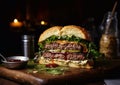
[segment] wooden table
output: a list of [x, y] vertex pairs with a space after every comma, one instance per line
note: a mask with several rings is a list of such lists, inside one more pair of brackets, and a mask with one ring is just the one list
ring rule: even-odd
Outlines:
[[[119, 59], [115, 59], [117, 60], [114, 60], [108, 65], [96, 67], [92, 69], [80, 69], [70, 68], [70, 70], [61, 75], [53, 75], [49, 74], [35, 73], [27, 73], [26, 70], [28, 69], [16, 70], [8, 69], [4, 67], [1, 66], [0, 69], [0, 80], [2, 80], [6, 79], [14, 82], [18, 84], [15, 85], [22, 85], [20, 84], [25, 85], [57, 85], [55, 84], [60, 85], [74, 85], [79, 84], [84, 85], [82, 84], [86, 85], [90, 85], [90, 83], [97, 82], [103, 82], [104, 78], [106, 78], [112, 74], [116, 73], [117, 70], [117, 73], [119, 69], [117, 68], [120, 68], [120, 61]], [[101, 83], [100, 85], [102, 85]]]

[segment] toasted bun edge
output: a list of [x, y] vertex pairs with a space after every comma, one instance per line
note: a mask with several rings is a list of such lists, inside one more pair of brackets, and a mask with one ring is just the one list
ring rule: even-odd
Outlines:
[[80, 26], [72, 25], [68, 25], [64, 26], [54, 26], [49, 28], [42, 33], [39, 38], [38, 42], [42, 42], [43, 41], [49, 37], [53, 35], [61, 36], [66, 35], [74, 35], [78, 37], [80, 37], [87, 40], [91, 40], [91, 36], [90, 35], [86, 29]]

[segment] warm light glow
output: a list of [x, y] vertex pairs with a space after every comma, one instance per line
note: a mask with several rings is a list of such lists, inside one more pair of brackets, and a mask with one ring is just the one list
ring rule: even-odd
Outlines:
[[41, 24], [44, 25], [46, 23], [43, 21], [41, 21]]
[[23, 23], [19, 21], [17, 20], [19, 19], [14, 19], [14, 21], [10, 23], [10, 26], [13, 27], [22, 27]]
[[39, 22], [42, 24], [40, 25], [47, 25], [47, 22], [43, 21]]
[[17, 23], [19, 21], [16, 19], [14, 19], [14, 23]]

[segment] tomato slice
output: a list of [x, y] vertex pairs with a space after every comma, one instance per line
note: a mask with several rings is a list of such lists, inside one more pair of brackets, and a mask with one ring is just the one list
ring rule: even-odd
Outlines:
[[53, 68], [58, 67], [60, 65], [53, 63], [49, 63], [51, 64], [46, 64], [46, 67]]

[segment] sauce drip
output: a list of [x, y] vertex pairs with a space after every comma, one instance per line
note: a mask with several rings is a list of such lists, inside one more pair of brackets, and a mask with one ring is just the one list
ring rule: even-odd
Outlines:
[[58, 67], [60, 65], [53, 63], [49, 63], [51, 64], [46, 64], [46, 67], [53, 68]]

